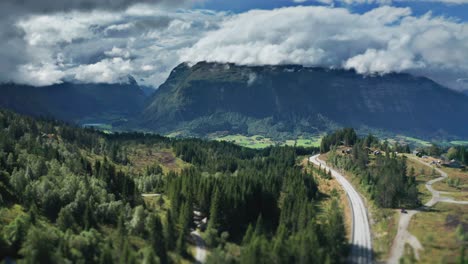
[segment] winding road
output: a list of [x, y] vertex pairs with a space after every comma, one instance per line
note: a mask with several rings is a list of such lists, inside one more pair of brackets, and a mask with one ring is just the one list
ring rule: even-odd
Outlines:
[[407, 230], [411, 219], [415, 214], [432, 206], [439, 202], [442, 202], [458, 204], [468, 204], [468, 201], [457, 201], [452, 198], [448, 197], [441, 197], [441, 195], [449, 192], [443, 192], [433, 189], [432, 185], [437, 182], [444, 180], [448, 177], [447, 173], [438, 168], [434, 168], [429, 164], [418, 159], [411, 157], [410, 158], [424, 165], [434, 169], [442, 176], [435, 179], [428, 181], [424, 186], [431, 192], [432, 196], [431, 200], [424, 204], [424, 206], [416, 210], [409, 210], [405, 213], [400, 213], [400, 217], [397, 234], [393, 242], [393, 243], [389, 258], [387, 261], [388, 264], [394, 264], [399, 263], [400, 258], [404, 255], [404, 247], [407, 242], [413, 249], [415, 254], [416, 259], [419, 260], [419, 251], [423, 250], [423, 247], [418, 239]]
[[325, 162], [319, 159], [319, 155], [316, 155], [309, 158], [309, 161], [318, 166], [324, 167], [331, 171], [332, 175], [341, 185], [347, 194], [352, 214], [352, 228], [351, 251], [348, 262], [360, 264], [372, 263], [372, 244], [370, 227], [366, 208], [361, 197], [348, 180], [338, 172], [327, 166]]

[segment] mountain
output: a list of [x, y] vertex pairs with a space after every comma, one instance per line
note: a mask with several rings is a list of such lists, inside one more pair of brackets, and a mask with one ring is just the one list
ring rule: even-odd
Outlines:
[[217, 132], [228, 133], [264, 134], [275, 137], [321, 132], [343, 126], [351, 126], [365, 131], [370, 130], [381, 130], [425, 137], [446, 136], [468, 136], [468, 96], [444, 87], [427, 78], [398, 73], [370, 76], [361, 75], [351, 70], [334, 70], [322, 68], [311, 68], [294, 65], [276, 66], [239, 66], [232, 64], [225, 64], [201, 62], [191, 66], [182, 63], [174, 69], [167, 80], [152, 96], [143, 112], [139, 125], [163, 133], [167, 133], [176, 131], [185, 135], [204, 135]]
[[20, 113], [38, 116], [48, 116], [63, 120], [74, 122], [100, 122], [130, 117], [142, 111], [146, 96], [133, 79], [129, 77], [129, 82], [120, 84], [83, 84], [65, 83], [43, 87], [36, 87], [24, 85], [6, 84], [0, 85], [0, 107], [14, 110]]

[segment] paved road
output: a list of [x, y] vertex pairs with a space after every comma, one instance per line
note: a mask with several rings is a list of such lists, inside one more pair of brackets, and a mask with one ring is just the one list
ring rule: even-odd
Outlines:
[[[438, 168], [434, 168], [441, 176], [435, 179], [428, 181], [424, 186], [431, 192], [432, 196], [431, 200], [424, 204], [425, 205], [417, 210], [407, 210], [406, 214], [400, 212], [400, 217], [397, 234], [393, 242], [393, 243], [389, 258], [387, 261], [388, 264], [394, 264], [399, 263], [400, 258], [404, 255], [404, 247], [407, 242], [414, 250], [416, 259], [419, 260], [419, 251], [423, 250], [423, 247], [417, 238], [410, 233], [407, 229], [412, 217], [419, 212], [433, 206], [434, 205], [439, 202], [442, 202], [458, 204], [468, 204], [468, 201], [457, 201], [450, 197], [441, 197], [441, 195], [449, 192], [443, 192], [433, 189], [432, 185], [437, 182], [444, 180], [448, 177], [447, 173], [446, 173]], [[433, 168], [430, 164], [427, 163], [415, 158], [411, 157], [414, 160], [428, 167]]]
[[361, 197], [348, 180], [338, 172], [326, 165], [326, 163], [318, 158], [319, 154], [309, 158], [309, 161], [315, 164], [326, 168], [332, 172], [332, 176], [340, 183], [347, 194], [352, 214], [352, 228], [351, 251], [348, 262], [361, 264], [372, 263], [372, 244], [370, 227], [366, 208]]
[[191, 235], [196, 245], [196, 250], [195, 257], [196, 263], [204, 263], [206, 259], [206, 246], [204, 241], [201, 237], [197, 230], [191, 232]]

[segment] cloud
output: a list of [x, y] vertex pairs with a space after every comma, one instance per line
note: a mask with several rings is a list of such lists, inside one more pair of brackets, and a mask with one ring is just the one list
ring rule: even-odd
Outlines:
[[[38, 63], [31, 64], [37, 57], [36, 53], [38, 49], [30, 49], [30, 44], [41, 43], [45, 46], [50, 40], [39, 36], [29, 35], [24, 38], [25, 34], [22, 25], [17, 24], [18, 19], [24, 19], [32, 15], [43, 15], [43, 20], [41, 25], [46, 24], [48, 19], [48, 14], [54, 14], [60, 12], [67, 12], [83, 11], [90, 12], [96, 10], [106, 10], [116, 12], [126, 9], [136, 4], [147, 3], [160, 7], [186, 7], [199, 0], [65, 0], [0, 0], [0, 82], [17, 81], [22, 75], [24, 80], [32, 79], [24, 76], [24, 70], [29, 67], [38, 68]], [[48, 27], [51, 31], [52, 36], [54, 32], [64, 34], [56, 37], [62, 38], [65, 43], [76, 36], [87, 32], [87, 28], [81, 28], [81, 31], [74, 25], [75, 21], [69, 20], [64, 24], [53, 24], [54, 21], [49, 21]], [[41, 62], [42, 67], [49, 69], [58, 67], [46, 62]], [[70, 30], [67, 32], [61, 29], [62, 27]]]
[[[168, 73], [181, 61], [177, 51], [182, 47], [187, 47], [192, 45], [200, 39], [204, 33], [218, 28], [219, 23], [225, 18], [225, 13], [218, 13], [202, 10], [197, 11], [171, 10], [162, 9], [153, 5], [136, 5], [120, 12], [108, 11], [77, 11], [62, 13], [29, 16], [18, 21], [17, 26], [24, 34], [25, 49], [30, 55], [27, 61], [19, 65], [16, 73], [10, 75], [15, 82], [40, 86], [58, 83], [65, 81], [119, 83], [129, 74], [135, 76], [140, 83], [157, 86], [164, 81]], [[40, 70], [43, 74], [27, 74], [27, 69]], [[44, 78], [47, 72], [51, 73], [48, 79]]]
[[420, 17], [412, 16], [410, 9], [383, 6], [363, 14], [356, 14], [342, 8], [316, 7], [298, 7], [278, 9], [269, 11], [257, 10], [231, 16], [222, 23], [219, 30], [209, 32], [193, 46], [181, 50], [183, 60], [194, 62], [203, 60], [221, 62], [230, 62], [249, 65], [276, 64], [299, 64], [310, 66], [342, 67], [364, 73], [410, 72], [428, 76], [448, 85], [455, 84], [458, 75], [468, 72], [468, 61], [465, 56], [468, 52], [468, 29], [466, 24], [449, 19], [433, 16], [429, 14]]
[[[456, 4], [454, 5], [463, 4], [467, 4], [468, 0], [315, 0], [316, 2], [329, 5], [334, 5], [338, 3], [341, 4], [349, 5], [368, 4], [372, 4], [389, 5], [396, 2], [435, 2], [447, 4]], [[308, 0], [292, 0], [293, 2], [300, 3], [307, 1]]]
[[153, 5], [136, 5], [120, 11], [75, 11], [25, 17], [15, 22], [23, 42], [20, 53], [28, 53], [27, 60], [18, 60], [16, 68], [8, 76], [15, 82], [36, 85], [45, 85], [66, 81], [118, 83], [131, 73], [141, 84], [157, 86], [164, 81], [174, 66], [184, 61], [195, 63], [201, 60], [252, 65], [275, 64], [297, 64], [352, 69], [364, 74], [372, 73], [407, 72], [430, 77], [455, 89], [468, 89], [468, 83], [455, 81], [465, 77], [468, 70], [468, 29], [465, 23], [448, 18], [434, 17], [430, 13], [422, 16], [413, 16], [410, 8], [382, 6], [363, 14], [353, 13], [347, 9], [322, 6], [296, 7], [271, 10], [255, 10], [239, 14], [234, 14], [201, 10], [165, 10]]

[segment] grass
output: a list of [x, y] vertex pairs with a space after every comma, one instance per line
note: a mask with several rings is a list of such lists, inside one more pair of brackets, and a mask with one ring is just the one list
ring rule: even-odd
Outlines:
[[452, 179], [459, 179], [460, 181], [460, 185], [458, 186], [459, 190], [466, 191], [468, 191], [468, 171], [464, 171], [460, 169], [450, 168], [442, 168], [443, 171], [447, 173], [449, 178]]
[[[468, 225], [468, 206], [445, 203], [438, 203], [427, 211], [423, 211], [415, 215], [410, 223], [408, 231], [418, 238], [425, 250], [420, 253], [421, 263], [455, 263], [459, 254], [460, 242], [457, 240], [455, 230], [459, 224], [465, 226], [465, 230]], [[417, 177], [418, 188], [421, 192], [420, 195], [423, 203], [427, 202], [431, 197], [430, 193], [424, 186], [427, 181], [439, 177], [439, 174], [433, 175], [432, 170], [428, 167], [414, 160], [417, 159], [412, 156], [408, 160], [408, 169], [414, 166]], [[468, 200], [468, 192], [461, 191], [461, 188], [456, 188], [449, 186], [446, 180], [433, 184], [433, 188], [439, 191], [446, 191], [451, 193], [441, 195], [452, 197], [458, 200]], [[457, 169], [445, 168], [441, 168], [451, 178], [459, 178], [463, 184], [467, 184], [468, 180], [468, 173]], [[432, 159], [427, 159], [417, 158], [423, 162], [427, 162]]]
[[276, 142], [269, 138], [264, 137], [259, 135], [250, 136], [238, 135], [229, 135], [221, 137], [215, 138], [215, 140], [231, 142], [238, 145], [245, 147], [247, 147], [257, 149], [265, 148], [279, 143], [277, 142]]
[[432, 170], [428, 167], [416, 161], [411, 158], [407, 158], [407, 174], [409, 175], [411, 168], [414, 168], [415, 173], [416, 177], [417, 186], [418, 190], [418, 194], [422, 204], [424, 204], [429, 201], [432, 197], [432, 195], [429, 190], [425, 187], [426, 182], [441, 176], [439, 174], [433, 175], [432, 174]]
[[161, 166], [164, 173], [171, 171], [179, 172], [190, 165], [179, 158], [175, 156], [175, 155], [171, 149], [158, 148], [157, 146], [149, 146], [141, 144], [137, 146], [132, 146], [132, 150], [128, 157], [133, 166], [138, 172], [142, 172], [148, 167], [156, 164]]
[[388, 141], [394, 141], [395, 143], [404, 144], [408, 144], [418, 146], [426, 147], [431, 146], [431, 142], [430, 142], [423, 140], [417, 138], [400, 135], [398, 135]]
[[468, 225], [468, 206], [464, 205], [459, 205], [444, 203], [438, 203], [428, 211], [421, 212], [415, 215], [409, 225], [409, 232], [416, 236], [424, 247], [424, 251], [420, 252], [421, 263], [456, 263], [458, 257], [460, 253], [460, 243], [457, 238], [456, 231], [459, 224], [466, 226]]
[[321, 135], [291, 139], [280, 141], [274, 140], [270, 138], [259, 135], [247, 136], [238, 134], [236, 135], [228, 135], [219, 137], [215, 137], [214, 140], [231, 142], [238, 145], [245, 147], [257, 149], [265, 148], [271, 146], [277, 145], [281, 145], [309, 147], [319, 147], [323, 136]]
[[450, 144], [458, 146], [464, 146], [468, 145], [468, 141], [450, 141]]

